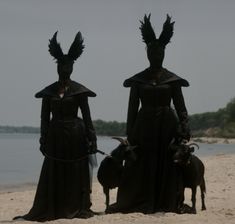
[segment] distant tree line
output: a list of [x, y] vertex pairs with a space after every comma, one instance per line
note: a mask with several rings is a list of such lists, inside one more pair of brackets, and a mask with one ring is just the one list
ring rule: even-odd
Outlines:
[[98, 120], [94, 120], [93, 123], [94, 127], [96, 131], [97, 135], [108, 136], [124, 136], [125, 134], [126, 124], [125, 122], [109, 121]]
[[[125, 134], [125, 130], [126, 124], [123, 122], [112, 121], [94, 120], [93, 123], [94, 127], [96, 131], [97, 135], [108, 136], [124, 136]], [[40, 132], [40, 128], [39, 127], [21, 126], [23, 127], [9, 126], [0, 126], [0, 133], [38, 133]]]
[[[218, 137], [231, 138], [235, 138], [235, 98], [233, 98], [226, 106], [225, 108], [222, 108], [215, 112], [209, 112], [191, 115], [189, 116], [190, 126], [192, 133], [193, 137]], [[109, 121], [98, 120], [94, 120], [93, 122], [97, 135], [108, 136], [125, 136], [126, 124], [125, 122]], [[39, 133], [40, 129], [37, 127], [21, 126], [23, 127], [5, 126], [0, 126], [0, 133]]]
[[24, 126], [19, 127], [15, 126], [0, 126], [0, 133], [39, 133], [39, 129], [38, 127]]
[[194, 137], [199, 137], [203, 136], [208, 137], [216, 137], [231, 138], [235, 138], [235, 98], [233, 98], [226, 106], [225, 108], [222, 108], [215, 112], [209, 112], [191, 115], [190, 118], [190, 126]]

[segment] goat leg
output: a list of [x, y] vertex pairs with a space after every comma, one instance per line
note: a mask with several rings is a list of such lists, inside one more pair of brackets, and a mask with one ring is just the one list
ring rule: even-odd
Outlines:
[[109, 188], [103, 187], [103, 191], [106, 197], [106, 203], [105, 201], [106, 207], [106, 212], [108, 209], [110, 200], [109, 193]]
[[200, 185], [201, 195], [202, 209], [202, 210], [206, 210], [205, 201], [205, 195], [206, 191], [205, 180], [203, 176], [202, 183]]
[[192, 199], [191, 197], [192, 205], [192, 213], [195, 214], [196, 214], [196, 196], [197, 186], [193, 186], [195, 187], [192, 187]]

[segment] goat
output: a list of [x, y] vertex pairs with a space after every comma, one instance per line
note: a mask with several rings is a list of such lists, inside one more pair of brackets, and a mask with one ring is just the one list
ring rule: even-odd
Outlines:
[[110, 199], [109, 194], [110, 189], [113, 189], [119, 186], [120, 184], [121, 179], [124, 167], [124, 161], [128, 159], [135, 160], [136, 156], [133, 150], [136, 146], [133, 146], [129, 145], [128, 141], [118, 137], [113, 137], [113, 139], [120, 141], [120, 142], [119, 146], [112, 151], [110, 155], [111, 156], [107, 156], [102, 160], [97, 173], [97, 178], [99, 182], [102, 186], [103, 187], [103, 191], [106, 197], [106, 212], [110, 204], [109, 203]]
[[201, 194], [202, 208], [200, 209], [205, 210], [206, 210], [205, 201], [205, 196], [206, 188], [204, 176], [204, 172], [205, 170], [203, 162], [196, 156], [192, 154], [194, 152], [194, 148], [193, 145], [197, 147], [199, 149], [198, 145], [194, 143], [188, 144], [181, 144], [175, 145], [174, 144], [170, 147], [173, 149], [173, 160], [175, 164], [179, 165], [180, 169], [181, 167], [183, 182], [183, 188], [181, 206], [183, 205], [184, 197], [184, 192], [185, 188], [191, 188], [192, 192], [191, 200], [192, 202], [192, 207], [190, 211], [186, 205], [185, 208], [186, 210], [187, 208], [187, 212], [196, 214], [196, 194], [197, 186], [200, 186]]

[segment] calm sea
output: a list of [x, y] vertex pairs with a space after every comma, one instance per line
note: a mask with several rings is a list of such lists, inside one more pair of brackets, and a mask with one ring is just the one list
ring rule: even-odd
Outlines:
[[[36, 183], [38, 180], [42, 163], [43, 161], [43, 157], [39, 151], [39, 142], [38, 144], [39, 135], [35, 134], [0, 134], [0, 190], [7, 188], [5, 187], [29, 186]], [[235, 153], [235, 144], [205, 144], [199, 143], [200, 149], [196, 153], [199, 157], [224, 153]], [[98, 141], [97, 143], [99, 149], [108, 153], [113, 149], [119, 144], [116, 140], [112, 139], [109, 137], [98, 137]], [[97, 156], [98, 164], [105, 156], [98, 154]], [[94, 169], [94, 176], [96, 172], [98, 169]]]

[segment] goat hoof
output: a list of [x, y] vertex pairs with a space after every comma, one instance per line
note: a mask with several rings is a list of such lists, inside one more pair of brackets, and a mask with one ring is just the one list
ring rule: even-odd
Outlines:
[[93, 217], [96, 213], [89, 209], [87, 210], [81, 210], [81, 212], [75, 217], [78, 218], [83, 219], [87, 219]]
[[116, 204], [116, 203], [113, 204], [108, 206], [105, 211], [106, 214], [110, 214], [119, 212], [118, 209], [117, 205]]
[[196, 214], [196, 209], [189, 206], [190, 205], [184, 204], [179, 208], [178, 213], [181, 214]]
[[197, 210], [192, 208], [192, 213], [190, 214], [196, 214], [197, 212], [195, 211]]
[[26, 221], [26, 219], [25, 219], [21, 216], [17, 216], [12, 219], [15, 221]]

